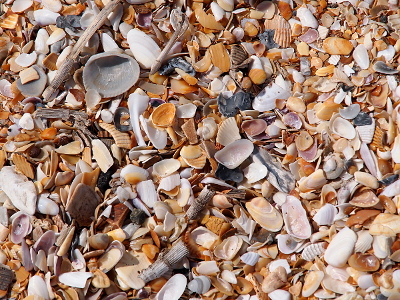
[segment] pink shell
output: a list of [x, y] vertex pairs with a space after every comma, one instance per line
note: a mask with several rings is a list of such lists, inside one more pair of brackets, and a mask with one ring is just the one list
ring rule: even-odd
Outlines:
[[319, 35], [318, 31], [314, 29], [310, 28], [307, 32], [299, 37], [299, 40], [308, 44], [312, 43], [318, 39]]
[[297, 149], [298, 151], [298, 155], [308, 162], [310, 162], [314, 160], [317, 153], [317, 141], [318, 140], [314, 139], [314, 144], [308, 149], [304, 151]]
[[283, 118], [283, 120], [284, 124], [296, 129], [300, 129], [302, 126], [302, 122], [300, 118], [297, 114], [293, 112], [288, 112], [290, 113], [285, 114]]
[[255, 119], [253, 120], [247, 120], [242, 123], [241, 127], [248, 135], [252, 137], [260, 134], [264, 132], [266, 132], [265, 131], [267, 127], [267, 123], [262, 119]]
[[32, 230], [32, 226], [30, 222], [30, 216], [26, 214], [22, 213], [21, 213], [14, 219], [12, 223], [11, 240], [14, 244], [20, 244], [25, 236]]

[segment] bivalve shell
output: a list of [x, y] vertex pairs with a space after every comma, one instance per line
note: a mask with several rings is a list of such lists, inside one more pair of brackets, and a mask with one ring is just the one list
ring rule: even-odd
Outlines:
[[228, 144], [224, 149], [218, 151], [215, 155], [215, 159], [220, 163], [229, 169], [234, 169], [240, 166], [250, 155], [253, 152], [254, 146], [249, 140], [241, 139]]
[[235, 236], [231, 236], [225, 240], [215, 248], [214, 253], [215, 256], [221, 259], [228, 260], [232, 260], [236, 255], [240, 249], [243, 243], [243, 240], [239, 237]]
[[211, 285], [211, 282], [209, 278], [205, 276], [199, 276], [190, 281], [188, 285], [188, 289], [195, 293], [202, 294], [206, 293], [210, 289]]
[[230, 117], [222, 122], [219, 126], [216, 139], [216, 142], [224, 146], [226, 146], [235, 141], [241, 139], [240, 133], [236, 121], [234, 117]]
[[301, 204], [300, 200], [295, 197], [291, 196], [287, 196], [285, 203], [282, 206], [282, 211], [283, 217], [285, 224], [285, 228], [288, 233], [294, 237], [300, 239], [306, 239], [310, 237], [312, 232], [311, 233], [311, 228], [305, 210]]
[[324, 277], [324, 272], [320, 271], [309, 271], [305, 277], [304, 282], [304, 284], [302, 290], [302, 296], [305, 297], [309, 297], [314, 294], [314, 293], [319, 287]]
[[254, 252], [250, 252], [243, 254], [241, 257], [241, 259], [245, 264], [253, 266], [258, 262], [260, 255], [258, 253]]
[[160, 47], [157, 44], [151, 37], [142, 31], [138, 29], [132, 29], [128, 32], [127, 39], [128, 43], [131, 50], [135, 58], [138, 62], [142, 68], [149, 69], [155, 62], [161, 51]]
[[335, 267], [342, 267], [346, 264], [348, 259], [353, 252], [357, 239], [356, 233], [352, 230], [347, 227], [345, 227], [335, 235], [328, 247], [324, 255], [326, 262], [331, 265]]
[[254, 220], [262, 227], [270, 231], [275, 232], [279, 231], [283, 225], [283, 219], [280, 213], [265, 199], [261, 197], [257, 197], [246, 203], [246, 207], [248, 211]]
[[357, 233], [358, 237], [357, 241], [355, 245], [355, 252], [358, 253], [363, 253], [370, 249], [372, 246], [373, 238], [367, 230], [362, 230], [358, 232]]
[[356, 135], [356, 131], [353, 125], [348, 121], [347, 120], [340, 117], [336, 117], [338, 118], [335, 118], [331, 125], [331, 127], [332, 131], [340, 136], [350, 140], [354, 138]]

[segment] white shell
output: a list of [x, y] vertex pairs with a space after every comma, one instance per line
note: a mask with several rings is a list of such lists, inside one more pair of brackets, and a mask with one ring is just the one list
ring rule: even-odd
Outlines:
[[88, 272], [68, 272], [61, 274], [58, 279], [62, 283], [69, 286], [79, 288], [84, 288], [86, 284], [87, 279], [92, 277], [94, 273]]
[[188, 289], [195, 293], [202, 294], [206, 293], [210, 288], [211, 286], [211, 282], [209, 278], [205, 276], [198, 276], [188, 283]]
[[43, 278], [37, 275], [33, 276], [29, 280], [27, 291], [28, 291], [28, 295], [38, 296], [43, 298], [46, 300], [50, 300], [50, 299], [46, 285], [46, 284]]
[[149, 173], [144, 169], [140, 167], [130, 164], [126, 166], [121, 170], [120, 175], [121, 177], [125, 177], [128, 174], [132, 173], [136, 173], [140, 174], [140, 176], [144, 178], [143, 180], [147, 179], [147, 178], [149, 175]]
[[204, 119], [201, 122], [203, 126], [198, 128], [197, 134], [203, 138], [204, 140], [208, 140], [215, 137], [216, 133], [217, 135], [218, 126], [215, 121], [215, 119], [211, 117], [208, 117]]
[[342, 281], [347, 281], [350, 276], [348, 272], [346, 271], [346, 267], [340, 268], [334, 267], [330, 265], [328, 265], [325, 270], [326, 274], [330, 276], [334, 279]]
[[194, 104], [190, 103], [186, 103], [188, 104], [181, 105], [176, 108], [176, 116], [179, 118], [193, 118], [195, 115], [197, 107]]
[[268, 267], [270, 272], [272, 272], [280, 266], [284, 267], [286, 271], [287, 274], [290, 274], [291, 272], [290, 266], [287, 260], [285, 259], [276, 259], [270, 263]]
[[378, 258], [383, 259], [385, 258], [391, 254], [391, 247], [393, 242], [393, 238], [392, 237], [388, 237], [381, 235], [375, 235], [377, 236], [373, 236], [373, 242], [372, 246], [373, 246], [374, 255]]
[[278, 248], [282, 253], [286, 254], [290, 254], [296, 251], [297, 249], [303, 245], [304, 241], [299, 242], [298, 239], [296, 239], [292, 236], [288, 234], [280, 234], [276, 236], [276, 238], [278, 242]]
[[357, 102], [356, 104], [351, 104], [350, 106], [346, 107], [343, 109], [339, 109], [339, 113], [343, 118], [348, 119], [350, 120], [355, 118], [358, 114], [360, 111], [360, 106]]
[[357, 126], [356, 128], [358, 132], [362, 142], [366, 143], [367, 144], [371, 143], [374, 135], [375, 129], [375, 121], [376, 120], [372, 119], [372, 124], [368, 125], [361, 126]]
[[92, 149], [94, 158], [99, 166], [102, 172], [106, 173], [110, 167], [114, 164], [114, 160], [106, 146], [101, 140], [97, 139], [93, 139], [92, 142]]
[[128, 33], [127, 40], [133, 55], [143, 69], [150, 69], [155, 62], [157, 58], [161, 52], [160, 48], [154, 40], [148, 35], [142, 31], [135, 29], [131, 29]]
[[[360, 288], [363, 289], [367, 290], [368, 289], [375, 286], [372, 276], [372, 274], [368, 274], [366, 275], [362, 275], [358, 278], [357, 282]], [[394, 276], [394, 273], [393, 274]]]
[[65, 37], [66, 36], [66, 32], [62, 29], [60, 28], [58, 28], [52, 32], [49, 38], [46, 42], [49, 45], [51, 45], [59, 41]]
[[216, 142], [224, 146], [226, 146], [235, 141], [241, 139], [240, 133], [235, 118], [231, 117], [222, 122], [219, 126], [219, 129], [217, 135]]
[[106, 33], [102, 32], [104, 33], [101, 33], [101, 41], [103, 48], [105, 52], [110, 51], [114, 51], [120, 49], [115, 41], [111, 36]]
[[357, 240], [357, 236], [354, 231], [348, 228], [349, 227], [345, 227], [337, 233], [332, 240], [327, 249], [324, 256], [326, 262], [331, 265], [335, 267], [340, 267], [344, 266], [347, 262], [348, 258], [350, 257], [353, 252], [355, 244]]
[[101, 99], [101, 97], [97, 90], [93, 89], [87, 89], [85, 96], [85, 100], [87, 108], [92, 109], [93, 109], [100, 103]]
[[146, 144], [141, 133], [141, 129], [139, 123], [139, 117], [147, 108], [150, 99], [147, 95], [145, 96], [142, 95], [138, 93], [131, 93], [128, 99], [128, 104], [130, 116], [130, 121], [139, 147], [140, 146], [145, 146]]
[[167, 132], [164, 130], [160, 130], [156, 128], [154, 128], [152, 123], [150, 120], [146, 119], [141, 115], [139, 118], [143, 129], [151, 142], [156, 149], [164, 149], [167, 144]]
[[221, 150], [215, 153], [215, 159], [226, 167], [230, 169], [234, 169], [237, 167], [247, 159], [253, 151], [254, 146], [249, 140], [241, 139], [231, 143], [227, 146]]
[[15, 60], [15, 64], [16, 63], [22, 67], [28, 67], [35, 63], [37, 59], [37, 54], [34, 50], [33, 52], [29, 54], [25, 53], [21, 53]]
[[234, 0], [217, 0], [218, 5], [223, 9], [226, 11], [230, 12], [233, 11], [234, 7]]
[[291, 300], [292, 298], [291, 294], [287, 291], [279, 289], [276, 290], [270, 293], [268, 293], [269, 298], [272, 300]]
[[62, 4], [60, 0], [42, 0], [42, 3], [45, 8], [51, 11], [56, 13], [62, 10]]
[[57, 215], [59, 212], [59, 208], [57, 204], [53, 201], [48, 198], [47, 197], [46, 195], [42, 194], [39, 198], [37, 202], [37, 210], [41, 213], [47, 215], [45, 214], [53, 215]]
[[39, 10], [35, 10], [33, 13], [35, 20], [39, 26], [55, 25], [57, 17], [61, 15], [58, 13], [53, 12], [47, 9], [37, 9]]
[[285, 228], [288, 233], [294, 237], [300, 239], [306, 239], [310, 237], [312, 232], [311, 231], [311, 227], [308, 220], [306, 212], [301, 203], [300, 200], [293, 196], [288, 195], [285, 202], [282, 206], [282, 213], [285, 224]]
[[357, 182], [365, 186], [369, 187], [373, 189], [377, 189], [379, 187], [379, 183], [377, 179], [369, 173], [357, 171], [357, 172], [354, 173], [354, 177], [356, 181]]
[[161, 177], [166, 177], [177, 171], [180, 167], [181, 165], [179, 161], [179, 160], [171, 158], [172, 159], [165, 159], [161, 161], [154, 164], [153, 167], [153, 174], [157, 175]]
[[297, 15], [299, 18], [302, 25], [303, 26], [305, 27], [318, 28], [319, 24], [317, 20], [310, 10], [304, 7], [300, 7], [297, 11]]
[[369, 65], [370, 65], [370, 61], [367, 50], [363, 44], [359, 44], [354, 50], [353, 53], [353, 57], [355, 61], [361, 69], [368, 69]]
[[318, 212], [314, 215], [313, 219], [319, 226], [324, 225], [332, 225], [334, 221], [335, 216], [337, 212], [336, 208], [331, 204], [328, 203], [326, 204], [318, 210]]
[[31, 0], [16, 0], [15, 2], [14, 0], [11, 10], [16, 13], [20, 13], [23, 12], [29, 8], [33, 5], [33, 1]]
[[268, 168], [264, 165], [260, 163], [251, 163], [249, 166], [244, 169], [243, 168], [243, 173], [246, 178], [248, 183], [253, 183], [258, 181], [264, 178], [268, 173]]
[[210, 275], [216, 273], [217, 273], [220, 271], [217, 265], [216, 261], [200, 261], [196, 269], [199, 274], [204, 275]]
[[354, 292], [355, 290], [355, 288], [351, 285], [349, 283], [334, 279], [331, 276], [327, 275], [326, 274], [322, 282], [323, 286], [324, 284], [325, 289], [335, 292], [335, 293], [344, 294], [347, 292]]
[[258, 262], [260, 255], [258, 253], [254, 252], [250, 252], [243, 254], [241, 257], [241, 259], [245, 264], [253, 266]]
[[292, 94], [278, 85], [274, 83], [271, 84], [273, 85], [267, 86], [257, 95], [253, 101], [253, 109], [260, 111], [267, 111], [272, 110], [277, 107], [276, 106], [276, 102], [275, 104], [276, 99], [282, 99], [287, 100], [291, 95]]
[[312, 271], [310, 270], [305, 277], [304, 282], [304, 284], [302, 290], [302, 296], [305, 297], [310, 297], [318, 288], [324, 277], [324, 272], [322, 271]]
[[212, 12], [214, 17], [215, 17], [216, 21], [219, 21], [223, 19], [225, 15], [225, 11], [219, 6], [217, 2], [212, 2], [210, 6]]
[[221, 278], [227, 282], [233, 284], [237, 284], [237, 279], [235, 273], [229, 270], [223, 270], [221, 273]]
[[311, 261], [312, 261], [316, 258], [314, 257], [320, 256], [325, 252], [327, 243], [325, 242], [320, 242], [322, 243], [318, 243], [312, 244], [304, 248], [302, 252], [302, 257], [304, 260]]
[[170, 278], [156, 295], [154, 299], [157, 300], [178, 300], [182, 295], [185, 289], [187, 284], [187, 280], [185, 276], [181, 274], [176, 274]]
[[34, 121], [31, 114], [29, 113], [24, 113], [24, 114], [21, 118], [19, 122], [19, 126], [26, 130], [33, 130], [34, 128]]
[[206, 228], [202, 226], [201, 226], [192, 231], [190, 234], [195, 242], [200, 245], [208, 249], [212, 248], [211, 247], [219, 238], [216, 234]]
[[374, 238], [370, 235], [368, 230], [362, 230], [358, 232], [357, 233], [358, 237], [357, 241], [355, 245], [355, 252], [358, 252], [363, 253], [370, 249], [372, 245], [373, 239]]
[[331, 130], [335, 133], [342, 137], [349, 139], [353, 139], [356, 135], [356, 130], [355, 130], [353, 125], [348, 121], [340, 117], [336, 117], [332, 123], [331, 126]]
[[240, 249], [243, 242], [243, 240], [239, 237], [235, 236], [231, 236], [225, 240], [215, 248], [214, 253], [215, 256], [221, 259], [228, 260], [232, 260], [238, 252]]
[[172, 211], [170, 207], [166, 202], [159, 201], [154, 204], [154, 211], [156, 215], [157, 219], [162, 220], [164, 220], [165, 217], [168, 211], [170, 214]]
[[145, 180], [147, 181], [142, 181], [137, 184], [136, 189], [137, 192], [139, 197], [148, 207], [153, 208], [154, 204], [158, 201], [158, 197], [154, 184], [152, 180]]

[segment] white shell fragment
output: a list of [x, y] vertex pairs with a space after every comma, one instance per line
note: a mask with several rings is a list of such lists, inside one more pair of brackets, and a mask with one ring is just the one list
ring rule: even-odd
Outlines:
[[326, 262], [335, 267], [341, 267], [346, 264], [348, 259], [353, 252], [357, 239], [356, 233], [355, 233], [350, 228], [346, 227], [341, 230], [336, 235], [330, 243], [324, 255]]
[[135, 58], [138, 62], [142, 68], [149, 69], [151, 68], [161, 51], [159, 47], [155, 41], [148, 35], [142, 31], [138, 29], [132, 29], [128, 32], [127, 39], [128, 43], [131, 50]]
[[226, 167], [230, 169], [234, 169], [238, 167], [244, 160], [248, 158], [253, 151], [254, 145], [248, 140], [241, 139], [231, 143], [223, 149], [219, 151], [215, 154], [215, 159]]
[[103, 142], [97, 139], [92, 141], [93, 153], [93, 155], [100, 168], [104, 173], [108, 171], [109, 168], [113, 165], [114, 161], [109, 151]]

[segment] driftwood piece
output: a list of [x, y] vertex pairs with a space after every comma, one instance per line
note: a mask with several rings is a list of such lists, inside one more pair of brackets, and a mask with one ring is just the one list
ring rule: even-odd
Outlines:
[[211, 199], [215, 194], [215, 191], [210, 190], [208, 186], [206, 186], [201, 192], [200, 194], [194, 201], [189, 208], [186, 213], [186, 215], [189, 220], [193, 220], [197, 218], [198, 215]]
[[48, 102], [50, 98], [53, 94], [67, 77], [70, 73], [73, 64], [85, 45], [93, 35], [104, 23], [108, 16], [116, 7], [123, 0], [111, 0], [101, 11], [95, 18], [88, 28], [84, 32], [72, 49], [71, 53], [64, 61], [61, 67], [57, 71], [55, 77], [50, 84], [45, 90], [42, 95], [44, 99], [44, 102]]
[[271, 184], [281, 192], [288, 193], [295, 188], [295, 179], [293, 175], [288, 171], [282, 168], [280, 163], [272, 156], [268, 152], [265, 148], [255, 146], [252, 155], [253, 160], [256, 162], [258, 161], [267, 167], [269, 172], [268, 171], [267, 179]]

